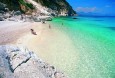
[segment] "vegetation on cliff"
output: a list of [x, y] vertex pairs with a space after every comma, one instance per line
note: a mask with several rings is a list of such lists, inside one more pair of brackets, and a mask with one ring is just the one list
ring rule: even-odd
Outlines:
[[76, 13], [69, 4], [66, 0], [34, 0], [37, 2], [44, 6], [45, 6], [52, 9], [53, 10], [57, 11], [59, 15], [60, 14], [65, 14], [72, 15], [76, 14]]
[[[76, 13], [69, 4], [66, 0], [32, 0], [34, 1], [38, 4], [42, 6], [43, 7], [48, 8], [44, 10], [50, 11], [48, 12], [50, 13], [52, 12], [58, 15], [65, 15], [63, 16], [68, 15], [70, 16], [71, 15], [77, 14]], [[28, 1], [30, 0], [0, 0], [0, 2], [4, 3], [5, 4], [6, 4], [10, 11], [11, 10], [15, 10], [15, 11], [19, 10], [25, 13], [29, 13], [36, 12], [36, 8], [34, 7], [37, 7]]]

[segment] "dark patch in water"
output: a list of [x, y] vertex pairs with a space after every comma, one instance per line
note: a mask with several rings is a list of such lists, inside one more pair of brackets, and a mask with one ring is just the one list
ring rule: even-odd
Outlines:
[[77, 20], [81, 20], [77, 18], [78, 19], [68, 18], [70, 19], [66, 18], [61, 19], [64, 20], [72, 21]]
[[115, 27], [106, 27], [108, 28], [115, 31]]
[[75, 17], [74, 17], [73, 19], [79, 19]]
[[104, 21], [102, 20], [93, 20], [96, 21]]

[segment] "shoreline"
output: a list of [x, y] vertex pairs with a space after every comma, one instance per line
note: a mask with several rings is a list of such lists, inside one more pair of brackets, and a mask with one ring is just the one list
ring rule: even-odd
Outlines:
[[[72, 41], [66, 33], [62, 30], [59, 30], [61, 29], [54, 26], [57, 25], [50, 22], [47, 23], [49, 24], [44, 24], [46, 25], [41, 27], [41, 31], [37, 30], [34, 30], [40, 34], [38, 36], [29, 34], [25, 36], [24, 36], [18, 40], [19, 43], [23, 43], [18, 45], [23, 45], [31, 50], [35, 52], [35, 54], [41, 58], [48, 63], [54, 66], [64, 73], [65, 74], [70, 75], [70, 71], [72, 75], [73, 74], [72, 72], [76, 70], [72, 67], [75, 67], [76, 59], [78, 59], [78, 55], [80, 55], [76, 53], [76, 48], [75, 48], [73, 43]], [[50, 30], [48, 26], [48, 25], [50, 24], [52, 28]], [[74, 52], [71, 54], [70, 56], [70, 52]], [[62, 45], [66, 44], [65, 45], [65, 46]], [[76, 57], [73, 56], [77, 55], [76, 56]]]
[[[34, 52], [38, 57], [42, 58], [39, 53], [43, 53], [41, 51], [39, 52], [38, 53], [39, 49], [36, 50], [34, 49], [39, 47], [35, 47], [38, 39], [39, 41], [40, 39], [39, 43], [40, 41], [42, 45], [42, 40], [44, 40], [42, 35], [48, 33], [46, 34], [51, 34], [50, 30], [51, 31], [52, 31], [51, 26], [49, 29], [50, 22], [49, 22], [45, 24], [40, 23], [42, 22], [34, 23], [36, 22], [32, 23], [26, 22], [25, 24], [25, 22], [20, 24], [20, 22], [11, 22], [13, 23], [12, 25], [10, 21], [9, 23], [11, 24], [5, 25], [0, 27], [1, 29], [0, 34], [2, 35], [0, 39], [1, 40], [0, 43], [1, 47], [2, 45], [11, 46], [16, 46], [20, 47], [19, 46], [29, 49], [29, 50]], [[44, 58], [41, 60], [43, 60], [47, 63], [54, 66], [54, 67], [59, 68], [57, 67], [51, 63], [50, 63], [46, 60]], [[38, 35], [34, 35], [32, 34], [30, 29], [33, 29], [36, 33]], [[48, 54], [46, 53], [45, 53], [44, 56]], [[8, 42], [7, 40], [8, 38], [9, 40]], [[29, 41], [33, 41], [33, 43], [31, 42]], [[59, 70], [61, 71], [60, 68]], [[4, 40], [5, 38], [6, 40]], [[61, 78], [63, 78], [62, 76]], [[10, 28], [7, 28], [8, 27]]]
[[1, 26], [0, 27], [0, 36], [1, 36], [0, 40], [1, 38], [0, 45], [11, 44], [16, 44], [18, 39], [20, 39], [20, 38], [25, 36], [29, 34], [30, 36], [34, 34], [31, 33], [31, 29], [33, 29], [37, 34], [38, 32], [37, 37], [39, 35], [39, 31], [44, 30], [42, 29], [44, 26], [44, 29], [47, 24], [43, 24], [40, 22], [35, 23], [37, 22], [21, 22], [7, 21], [0, 21]]
[[[73, 72], [75, 70], [74, 68], [76, 64], [74, 63], [76, 63], [76, 59], [78, 59], [78, 55], [80, 54], [76, 54], [76, 50], [71, 39], [63, 30], [60, 30], [60, 28], [57, 28], [57, 24], [51, 22], [47, 22], [47, 24], [37, 23], [29, 23], [28, 25], [30, 26], [29, 31], [27, 31], [24, 35], [20, 36], [20, 38], [16, 40], [17, 41], [12, 43], [16, 45], [17, 46], [25, 46], [23, 47], [30, 49], [28, 50], [33, 51], [36, 55], [49, 64], [53, 65], [54, 66], [65, 74], [67, 74], [67, 76], [72, 74], [74, 74], [69, 72]], [[35, 30], [34, 31], [38, 34], [37, 35], [33, 35], [30, 30], [31, 28]], [[51, 25], [51, 28], [49, 28], [49, 25]], [[71, 54], [70, 56], [70, 52], [74, 52]], [[76, 57], [73, 56], [76, 55]], [[66, 46], [61, 46], [64, 45]], [[61, 23], [60, 25], [62, 25]], [[68, 62], [69, 60], [69, 64]], [[63, 63], [64, 62], [66, 63]]]

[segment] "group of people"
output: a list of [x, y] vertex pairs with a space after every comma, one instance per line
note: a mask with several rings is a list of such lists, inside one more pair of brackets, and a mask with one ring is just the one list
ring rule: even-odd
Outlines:
[[[30, 29], [32, 34], [34, 35], [38, 35], [37, 34], [34, 30], [35, 29]], [[51, 29], [51, 25], [49, 23], [49, 29]], [[45, 21], [42, 21], [42, 23], [45, 23]], [[62, 24], [63, 26], [63, 23]]]

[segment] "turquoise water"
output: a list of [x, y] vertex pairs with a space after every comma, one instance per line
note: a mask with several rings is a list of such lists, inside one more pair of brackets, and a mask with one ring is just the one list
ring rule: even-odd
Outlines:
[[[76, 17], [79, 19], [72, 19], [72, 17], [62, 17], [58, 18], [54, 18], [53, 21], [56, 25], [55, 27], [62, 31], [66, 33], [67, 35], [71, 40], [73, 44], [76, 49], [76, 54], [74, 53], [74, 57], [71, 58], [78, 57], [75, 61], [74, 59], [75, 64], [74, 62], [75, 65], [72, 65], [70, 61], [70, 67], [70, 68], [67, 67], [64, 69], [67, 74], [69, 74], [69, 77], [72, 78], [115, 78], [115, 18], [113, 17]], [[73, 52], [70, 52], [70, 55], [73, 54]], [[74, 68], [74, 69], [70, 71], [71, 67], [72, 68]], [[73, 60], [69, 60], [71, 61]], [[63, 63], [64, 65], [64, 62]], [[66, 65], [66, 62], [65, 63]], [[58, 63], [57, 64], [58, 66]], [[62, 68], [63, 70], [63, 67]], [[66, 69], [67, 68], [67, 71]]]

